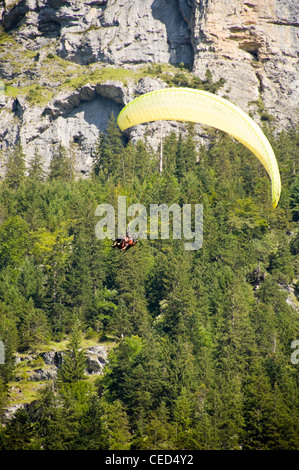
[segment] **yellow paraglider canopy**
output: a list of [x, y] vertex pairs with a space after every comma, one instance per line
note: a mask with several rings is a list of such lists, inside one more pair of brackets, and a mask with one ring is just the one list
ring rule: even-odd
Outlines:
[[126, 105], [118, 115], [117, 122], [122, 131], [130, 127], [143, 123], [164, 120], [173, 120], [194, 122], [214, 127], [231, 135], [248, 148], [261, 162], [270, 176], [272, 185], [272, 202], [274, 209], [277, 205], [280, 197], [281, 187], [280, 175], [275, 155], [269, 142], [261, 129], [250, 116], [232, 103], [225, 99], [206, 91], [187, 88], [166, 88], [144, 94]]

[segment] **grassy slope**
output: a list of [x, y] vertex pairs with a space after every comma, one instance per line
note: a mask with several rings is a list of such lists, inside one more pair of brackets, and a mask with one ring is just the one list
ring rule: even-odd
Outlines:
[[[51, 341], [46, 344], [41, 346], [34, 351], [29, 352], [25, 354], [18, 354], [19, 361], [15, 368], [15, 380], [9, 383], [9, 400], [6, 407], [9, 408], [9, 407], [23, 404], [29, 404], [37, 398], [39, 390], [52, 382], [52, 380], [35, 381], [30, 380], [30, 376], [37, 370], [41, 368], [46, 371], [52, 368], [50, 365], [46, 365], [41, 357], [38, 356], [42, 353], [53, 351], [57, 352], [66, 351], [68, 346], [68, 339], [63, 339], [62, 341], [58, 342]], [[110, 342], [99, 343], [96, 339], [85, 339], [82, 340], [82, 348], [86, 350], [94, 346], [101, 344], [109, 351], [116, 343]], [[97, 378], [97, 374], [87, 375], [87, 380], [93, 381]]]

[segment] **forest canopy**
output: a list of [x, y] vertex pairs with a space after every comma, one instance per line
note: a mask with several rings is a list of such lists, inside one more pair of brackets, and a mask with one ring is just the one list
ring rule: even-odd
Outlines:
[[[106, 133], [101, 134], [94, 152], [94, 164], [89, 178], [77, 178], [74, 164], [60, 145], [47, 173], [38, 152], [26, 167], [26, 157], [20, 144], [8, 157], [6, 177], [0, 184], [0, 338], [5, 344], [6, 361], [0, 368], [0, 407], [2, 414], [8, 402], [9, 385], [15, 375], [15, 354], [36, 350], [51, 341], [69, 340], [65, 359], [54, 382], [41, 390], [30, 411], [23, 407], [0, 431], [0, 448], [5, 450], [28, 449], [65, 450], [84, 449], [133, 449], [266, 450], [299, 448], [299, 365], [291, 362], [292, 342], [299, 339], [299, 133], [294, 129], [275, 135], [268, 126], [265, 131], [277, 158], [282, 180], [282, 192], [278, 207], [273, 210], [270, 197], [271, 185], [265, 170], [245, 147], [220, 131], [210, 130], [209, 146], [198, 145], [192, 124], [185, 133], [165, 135], [163, 139], [163, 164], [160, 172], [160, 151], [150, 147], [145, 139], [133, 144], [125, 141], [112, 115]], [[111, 248], [111, 240], [98, 240], [95, 235], [95, 208], [102, 203], [116, 204], [119, 195], [126, 195], [129, 203], [155, 203], [202, 204], [204, 209], [203, 247], [195, 251], [185, 251], [182, 240], [143, 240], [125, 254]], [[113, 344], [104, 374], [91, 383], [85, 376], [81, 339], [88, 336]]]

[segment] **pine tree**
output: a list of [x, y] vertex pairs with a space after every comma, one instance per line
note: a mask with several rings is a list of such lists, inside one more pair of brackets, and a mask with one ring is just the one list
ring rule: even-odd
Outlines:
[[299, 177], [298, 175], [295, 181], [291, 187], [290, 198], [290, 206], [292, 214], [293, 219], [295, 222], [299, 220]]
[[193, 404], [191, 399], [190, 392], [184, 387], [183, 387], [180, 394], [177, 398], [174, 403], [173, 412], [175, 431], [175, 439], [177, 448], [186, 448], [186, 441], [188, 441], [188, 433], [190, 430], [192, 424], [193, 408]]
[[11, 267], [20, 266], [23, 262], [24, 258], [28, 251], [29, 239], [29, 228], [27, 222], [19, 215], [18, 215], [7, 218], [0, 227], [0, 267], [4, 267], [10, 265]]
[[2, 450], [29, 450], [33, 435], [33, 426], [30, 420], [28, 413], [23, 409], [19, 409], [15, 414], [13, 418], [6, 426], [3, 439]]
[[294, 271], [292, 261], [292, 257], [288, 240], [285, 234], [281, 239], [275, 251], [270, 254], [269, 261], [270, 261], [268, 270], [277, 280], [277, 281], [282, 283], [287, 284], [291, 283], [294, 277]]
[[24, 180], [26, 175], [25, 154], [24, 154], [22, 146], [20, 142], [18, 142], [15, 147], [13, 151], [9, 156], [6, 171], [5, 180], [8, 186], [12, 189], [17, 190], [21, 184]]
[[163, 143], [163, 173], [168, 175], [172, 175], [175, 174], [177, 162], [176, 159], [176, 154], [178, 143], [177, 137], [175, 133], [171, 132], [170, 134], [165, 136], [162, 145]]
[[215, 388], [213, 391], [214, 396], [212, 413], [214, 425], [217, 429], [218, 437], [218, 445], [220, 450], [241, 450], [242, 442], [244, 431], [243, 400], [242, 387], [242, 383], [238, 374], [234, 374], [233, 367], [230, 373], [220, 374], [218, 375]]
[[179, 181], [181, 180], [181, 179], [184, 175], [186, 170], [185, 165], [184, 145], [182, 135], [180, 134], [178, 139], [176, 153], [176, 175]]
[[108, 442], [109, 436], [103, 418], [104, 413], [102, 400], [96, 394], [91, 394], [87, 399], [85, 408], [83, 411], [78, 432], [78, 440], [77, 449], [90, 450], [108, 450], [109, 446]]
[[70, 336], [69, 343], [69, 348], [63, 360], [63, 362], [58, 372], [58, 378], [60, 382], [69, 384], [75, 382], [82, 381], [85, 377], [85, 366], [86, 360], [85, 355], [82, 349], [80, 349], [81, 343], [80, 332], [77, 326], [75, 326]]
[[44, 168], [43, 161], [43, 157], [39, 154], [37, 150], [36, 150], [30, 162], [29, 169], [29, 178], [30, 178], [36, 181], [42, 182], [45, 180], [46, 174]]
[[133, 327], [130, 321], [130, 317], [128, 313], [128, 310], [123, 299], [120, 299], [117, 308], [112, 313], [111, 317], [109, 321], [109, 330], [111, 331], [119, 337], [123, 337], [130, 336], [133, 332]]
[[[17, 312], [12, 302], [5, 302], [2, 300], [0, 304], [0, 337], [2, 342], [4, 346], [4, 364], [0, 364], [0, 379], [1, 387], [6, 387], [9, 381], [12, 381], [14, 376], [15, 370], [15, 353], [17, 349], [19, 339], [18, 334], [16, 320], [16, 314]], [[4, 286], [0, 284], [1, 290]], [[11, 278], [10, 281], [11, 284]], [[5, 403], [5, 397], [4, 400]]]
[[129, 450], [131, 443], [131, 434], [129, 428], [129, 421], [127, 415], [123, 406], [120, 400], [117, 400], [112, 403], [107, 402], [104, 398], [100, 399], [103, 412], [102, 417], [103, 433], [107, 439], [107, 445], [109, 450]]
[[163, 330], [172, 338], [180, 338], [187, 339], [192, 337], [194, 325], [195, 327], [194, 319], [197, 315], [196, 309], [197, 309], [195, 293], [193, 289], [190, 271], [190, 261], [185, 253], [184, 256], [176, 257], [176, 262], [173, 267], [174, 271], [172, 273], [173, 278], [169, 293], [160, 304], [161, 314], [163, 321]]
[[79, 229], [77, 234], [75, 234], [70, 260], [70, 268], [66, 270], [64, 288], [66, 295], [65, 302], [69, 309], [75, 310], [83, 322], [88, 321], [91, 327], [94, 327], [94, 322], [90, 320], [94, 296], [94, 289], [92, 275], [90, 266], [91, 262], [90, 249], [90, 242], [84, 231]]
[[106, 131], [105, 133], [101, 133], [94, 158], [93, 170], [95, 175], [101, 175], [106, 179], [112, 176], [118, 179], [124, 174], [124, 163], [122, 155], [123, 148], [122, 135], [120, 130], [112, 113], [109, 119]]
[[[8, 391], [8, 387], [1, 373], [0, 378], [0, 416], [3, 416], [4, 410], [8, 403], [8, 395], [7, 397]], [[0, 430], [0, 450], [1, 448], [1, 434], [2, 434]], [[2, 424], [2, 419], [0, 419], [0, 424]], [[1, 346], [2, 348], [2, 343]]]
[[104, 380], [108, 395], [108, 399], [116, 400], [119, 399], [124, 405], [129, 417], [131, 426], [139, 426], [139, 433], [144, 425], [152, 409], [157, 407], [160, 403], [161, 396], [168, 396], [167, 381], [167, 372], [163, 355], [163, 345], [158, 342], [153, 334], [146, 340], [136, 336], [132, 336], [129, 338], [124, 338], [110, 356], [109, 365], [109, 370]]
[[[166, 406], [164, 401], [162, 401], [158, 408], [152, 412], [147, 423], [145, 427], [145, 434], [142, 439], [139, 439], [139, 449], [142, 449], [142, 444], [144, 449], [155, 450], [169, 450], [173, 449], [173, 445], [172, 440], [174, 433], [174, 426], [170, 419], [170, 415], [169, 411]], [[135, 443], [136, 446], [136, 440]]]
[[67, 311], [66, 301], [65, 280], [66, 270], [70, 263], [71, 247], [73, 235], [69, 235], [69, 229], [70, 221], [64, 221], [54, 232], [42, 229], [34, 233], [33, 240], [32, 253], [36, 262], [41, 265], [44, 273], [47, 279], [47, 285], [43, 297], [43, 301], [41, 306], [51, 319], [52, 327], [57, 333], [61, 332], [67, 323], [66, 311]]
[[288, 449], [288, 441], [291, 437], [291, 432], [292, 428], [291, 424], [292, 418], [286, 411], [286, 406], [283, 402], [281, 395], [276, 386], [272, 392], [270, 383], [260, 363], [257, 363], [252, 371], [251, 375], [246, 382], [244, 388], [244, 407], [245, 433], [242, 448], [245, 450], [284, 450]]
[[112, 287], [118, 291], [119, 300], [123, 301], [130, 319], [130, 322], [133, 329], [133, 334], [143, 336], [149, 331], [149, 324], [150, 318], [147, 308], [145, 288], [144, 284], [151, 261], [151, 257], [148, 252], [139, 250], [133, 249], [127, 252], [127, 256], [125, 257], [118, 258], [118, 266], [115, 280]]
[[66, 407], [62, 398], [56, 391], [54, 391], [52, 386], [46, 386], [40, 393], [40, 395], [35, 407], [34, 440], [34, 448], [40, 450], [71, 450], [75, 438], [74, 433], [76, 433], [77, 423], [75, 422], [70, 422], [69, 416], [70, 412]]
[[72, 181], [74, 177], [74, 167], [72, 159], [73, 158], [67, 157], [66, 149], [60, 143], [57, 150], [53, 155], [52, 159], [50, 163], [49, 174], [49, 180], [59, 179], [65, 181]]
[[47, 342], [47, 338], [49, 338], [50, 332], [46, 316], [44, 312], [40, 310], [35, 309], [34, 307], [32, 298], [30, 298], [28, 302], [24, 306], [23, 310], [20, 315], [19, 320], [19, 324], [18, 328], [20, 341], [19, 348], [22, 351], [33, 348], [42, 343]]

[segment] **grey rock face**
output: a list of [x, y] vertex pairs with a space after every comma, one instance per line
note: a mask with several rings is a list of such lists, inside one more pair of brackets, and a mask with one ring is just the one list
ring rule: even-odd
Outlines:
[[[2, 20], [4, 28], [9, 31], [18, 26], [22, 32], [22, 37], [29, 39], [31, 48], [46, 43], [48, 39], [59, 38], [56, 52], [64, 58], [83, 64], [86, 64], [100, 60], [116, 65], [155, 62], [186, 63], [191, 64], [193, 60], [193, 53], [191, 43], [191, 32], [185, 17], [189, 15], [190, 8], [185, 1], [173, 0], [119, 0], [87, 1], [65, 0], [61, 2], [54, 0], [27, 1], [22, 0], [5, 9]], [[26, 24], [22, 23], [26, 15]]]
[[203, 77], [208, 67], [217, 81], [220, 76], [226, 79], [226, 84], [220, 93], [227, 94], [237, 104], [246, 109], [250, 108], [250, 103], [261, 98], [265, 104], [265, 108], [276, 118], [276, 123], [279, 129], [293, 124], [299, 100], [299, 84], [298, 80], [299, 72], [298, 60], [299, 50], [298, 32], [299, 18], [299, 4], [294, 0], [278, 0], [245, 2], [238, 0], [213, 2], [208, 0], [203, 2], [194, 1], [193, 34], [195, 50], [194, 70], [197, 75]]
[[7, 408], [5, 410], [3, 417], [2, 416], [3, 422], [7, 422], [13, 418], [16, 412], [20, 409], [26, 409], [26, 405], [22, 404], [17, 404], [19, 405], [14, 405]]
[[58, 147], [60, 143], [67, 149], [71, 151], [75, 157], [77, 174], [83, 174], [89, 170], [92, 164], [93, 151], [100, 132], [105, 130], [109, 118], [112, 112], [116, 117], [121, 108], [117, 103], [101, 96], [96, 96], [93, 100], [88, 102], [64, 101], [56, 102], [56, 107], [53, 111], [51, 124], [42, 132], [33, 139], [29, 141], [26, 147], [28, 152], [33, 154], [35, 150], [40, 154], [44, 156], [46, 168], [48, 167], [53, 153]]
[[[91, 70], [98, 71], [103, 67], [111, 66], [111, 70], [125, 70], [135, 72], [144, 66], [158, 63], [175, 65], [183, 63], [192, 69], [193, 74], [203, 79], [209, 68], [215, 81], [223, 78], [225, 83], [218, 93], [229, 98], [233, 102], [259, 119], [258, 106], [262, 100], [266, 111], [274, 117], [274, 126], [279, 130], [296, 124], [299, 99], [299, 43], [298, 39], [299, 5], [297, 0], [230, 0], [103, 0], [6, 0], [0, 11], [4, 31], [13, 37], [15, 42], [0, 43], [0, 79], [22, 90], [37, 84], [43, 89], [52, 88], [52, 98], [28, 102], [22, 91], [17, 97], [8, 95], [0, 101], [0, 152], [5, 156], [19, 138], [29, 161], [36, 150], [44, 156], [46, 169], [60, 142], [66, 147], [70, 156], [74, 157], [78, 174], [83, 175], [90, 171], [94, 147], [100, 132], [105, 131], [111, 111], [117, 115], [122, 106], [138, 95], [167, 85], [161, 79], [145, 73], [140, 78], [88, 80]], [[160, 140], [161, 125], [149, 125], [153, 146]], [[71, 81], [74, 75], [82, 75], [82, 83], [75, 87], [59, 87], [67, 78]], [[138, 126], [130, 133], [133, 140], [142, 137], [144, 127]], [[4, 174], [5, 158], [1, 158], [0, 175]], [[164, 128], [165, 132], [176, 124], [167, 123]], [[55, 59], [49, 63], [49, 52]]]
[[88, 374], [94, 374], [101, 373], [104, 367], [107, 362], [107, 350], [103, 346], [99, 345], [89, 349], [86, 353], [87, 357], [86, 362], [86, 369]]
[[63, 353], [58, 351], [51, 351], [47, 352], [44, 352], [39, 355], [39, 357], [41, 357], [46, 365], [58, 367], [59, 366], [62, 364], [63, 357]]
[[[120, 103], [123, 95], [123, 88], [117, 83], [113, 84], [108, 82], [94, 87], [84, 86], [78, 91], [56, 96], [43, 110], [38, 107], [33, 107], [20, 98], [10, 101], [0, 114], [1, 136], [0, 148], [5, 154], [16, 142], [19, 138], [29, 160], [36, 152], [43, 156], [46, 171], [53, 155], [61, 144], [68, 150], [70, 155], [75, 159], [75, 168], [78, 174], [83, 175], [91, 169], [94, 148], [101, 132], [105, 131], [108, 121], [112, 113], [117, 116], [122, 107]], [[5, 174], [5, 161], [1, 161], [0, 173]]]
[[55, 368], [50, 368], [46, 369], [40, 368], [39, 369], [35, 369], [33, 373], [30, 376], [30, 380], [33, 381], [45, 381], [53, 379], [55, 376], [56, 378], [56, 373], [57, 373]]
[[105, 9], [97, 10], [93, 7], [89, 12], [90, 18], [93, 14], [92, 28], [85, 32], [83, 36], [78, 38], [69, 27], [62, 31], [61, 43], [57, 51], [63, 57], [67, 57], [84, 64], [100, 60], [116, 65], [161, 62], [177, 63], [184, 62], [192, 65], [193, 59], [193, 53], [191, 43], [191, 33], [187, 24], [180, 11], [178, 0], [128, 0], [124, 1], [110, 1]]
[[[23, 382], [41, 382], [35, 386], [38, 387], [42, 386], [42, 383], [46, 381], [51, 381], [56, 378], [58, 371], [64, 360], [65, 351], [61, 351], [49, 350], [51, 351], [42, 352], [37, 355], [36, 354], [28, 355], [16, 355], [15, 365], [22, 363], [23, 368], [16, 375], [15, 379], [18, 384], [17, 388], [22, 395], [22, 386]], [[84, 351], [86, 360], [85, 371], [85, 375], [94, 374], [102, 374], [104, 368], [108, 361], [108, 351], [105, 345], [101, 344], [97, 344]], [[12, 407], [13, 412], [17, 410]], [[9, 410], [7, 414], [11, 414]]]

